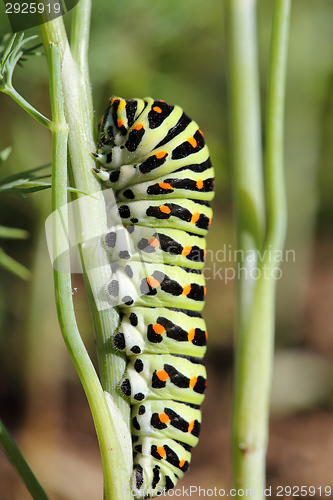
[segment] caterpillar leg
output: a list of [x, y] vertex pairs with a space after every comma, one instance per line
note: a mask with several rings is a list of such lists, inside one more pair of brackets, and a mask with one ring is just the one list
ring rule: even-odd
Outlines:
[[108, 181], [109, 177], [109, 173], [95, 167], [94, 166], [93, 170], [97, 176], [98, 177], [104, 182]]

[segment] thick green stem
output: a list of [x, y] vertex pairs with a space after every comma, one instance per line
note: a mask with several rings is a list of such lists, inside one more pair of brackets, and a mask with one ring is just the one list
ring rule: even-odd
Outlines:
[[258, 95], [259, 91], [257, 62], [256, 58], [255, 11], [256, 4], [254, 0], [229, 0], [229, 15], [232, 103], [234, 151], [234, 188], [237, 224], [238, 259], [243, 259], [241, 272], [237, 261], [237, 274], [240, 272], [237, 295], [237, 330], [234, 399], [232, 434], [234, 485], [236, 489], [255, 489], [256, 497], [264, 498], [262, 490], [265, 485], [265, 463], [268, 435], [269, 399], [273, 359], [276, 279], [280, 276], [275, 252], [283, 252], [286, 213], [283, 174], [283, 112], [288, 28], [290, 0], [276, 0], [273, 24], [267, 115], [267, 144], [265, 160], [265, 177], [267, 201], [267, 231], [264, 239], [264, 210], [262, 184], [263, 172], [261, 168], [259, 151], [253, 152], [254, 147], [260, 148], [261, 127], [258, 118], [260, 114]]
[[[80, 336], [76, 323], [72, 299], [69, 260], [67, 249], [68, 222], [67, 189], [67, 141], [61, 136], [66, 125], [72, 168], [71, 176], [75, 182], [75, 187], [92, 196], [79, 197], [79, 222], [76, 221], [77, 238], [80, 244], [84, 270], [88, 270], [89, 277], [86, 281], [96, 329], [97, 342], [108, 354], [100, 367], [103, 386], [124, 408], [125, 420], [129, 421], [129, 406], [116, 391], [117, 382], [124, 375], [125, 361], [121, 358], [121, 366], [111, 363], [119, 357], [109, 355], [108, 341], [115, 324], [113, 310], [109, 307], [101, 311], [93, 298], [100, 293], [107, 281], [110, 268], [105, 251], [101, 248], [101, 234], [106, 233], [106, 219], [104, 198], [98, 194], [102, 191], [100, 184], [93, 175], [91, 169], [95, 165], [89, 154], [94, 148], [92, 137], [91, 109], [87, 109], [90, 100], [81, 97], [83, 91], [81, 76], [70, 52], [62, 18], [40, 25], [45, 47], [56, 45], [59, 56], [59, 65], [51, 67], [51, 58], [49, 59], [50, 71], [50, 79], [52, 83], [51, 102], [54, 115], [53, 128], [53, 181], [52, 186], [55, 216], [55, 227], [53, 255], [58, 256], [57, 265], [61, 272], [55, 270], [55, 290], [59, 321], [65, 341], [82, 383], [92, 412], [101, 451], [104, 479], [104, 494], [106, 499], [132, 499], [129, 489], [129, 460], [124, 454], [129, 451], [124, 449], [124, 433], [115, 417], [111, 415], [103, 390]], [[110, 389], [112, 369], [118, 377]], [[60, 103], [64, 103], [62, 112], [57, 113]]]
[[0, 445], [22, 479], [31, 495], [34, 500], [48, 500], [48, 497], [39, 482], [30, 468], [18, 447], [14, 440], [12, 438], [2, 421], [0, 421]]
[[76, 63], [81, 79], [82, 89], [82, 98], [86, 99], [85, 107], [90, 114], [91, 125], [94, 129], [94, 120], [91, 87], [89, 74], [88, 57], [88, 53], [90, 29], [91, 3], [91, 0], [81, 0], [73, 11], [73, 16], [71, 34], [71, 50], [74, 62]]
[[[120, 395], [118, 389], [126, 368], [126, 361], [125, 356], [114, 350], [110, 344], [110, 336], [116, 329], [118, 325], [118, 315], [116, 311], [105, 304], [105, 309], [98, 309], [94, 299], [111, 279], [111, 271], [107, 255], [101, 244], [101, 236], [107, 232], [107, 223], [104, 199], [101, 195], [101, 185], [92, 172], [95, 163], [90, 154], [96, 149], [93, 138], [91, 99], [87, 98], [85, 94], [90, 88], [84, 56], [79, 56], [76, 48], [76, 58], [81, 61], [78, 67], [72, 56], [67, 40], [62, 20], [59, 18], [51, 22], [41, 25], [41, 32], [45, 43], [51, 42], [58, 43], [61, 48], [62, 66], [62, 78], [65, 112], [69, 130], [69, 147], [71, 163], [70, 176], [75, 187], [83, 192], [94, 195], [96, 192], [98, 199], [85, 197], [85, 202], [80, 205], [80, 221], [81, 227], [77, 228], [82, 237], [79, 241], [86, 243], [81, 248], [82, 252], [84, 276], [95, 329], [101, 380], [104, 389], [111, 394], [129, 427], [129, 404]], [[85, 16], [82, 23], [87, 23], [87, 8], [82, 10]], [[78, 25], [80, 20], [76, 16], [74, 24]], [[89, 279], [84, 271], [89, 269]], [[87, 49], [86, 42], [80, 49]], [[78, 68], [85, 70], [82, 76]], [[74, 28], [76, 32], [80, 33], [80, 29]]]

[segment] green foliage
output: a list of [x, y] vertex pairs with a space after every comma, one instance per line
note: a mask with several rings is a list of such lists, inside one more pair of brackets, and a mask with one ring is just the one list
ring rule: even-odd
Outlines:
[[4, 35], [0, 41], [0, 58], [1, 62], [0, 69], [0, 90], [5, 93], [9, 93], [13, 90], [12, 81], [13, 73], [17, 64], [22, 64], [22, 62], [26, 61], [26, 57], [22, 56], [38, 56], [42, 54], [41, 52], [35, 50], [42, 45], [38, 44], [27, 48], [24, 46], [32, 40], [37, 38], [37, 36], [32, 36], [28, 38], [24, 39], [24, 32], [17, 38], [16, 34], [12, 35], [8, 34]]
[[0, 179], [0, 193], [8, 192], [17, 195], [18, 197], [25, 198], [27, 194], [50, 188], [51, 184], [48, 182], [43, 182], [39, 180], [50, 176], [50, 174], [39, 176], [34, 175], [34, 173], [44, 169], [51, 165], [45, 165], [39, 167], [15, 174], [9, 176], [4, 178]]
[[10, 39], [7, 34], [3, 38], [1, 44], [2, 49], [0, 71], [0, 92], [7, 94], [32, 116], [43, 125], [49, 128], [51, 124], [50, 120], [49, 120], [40, 113], [15, 90], [12, 83], [13, 74], [16, 66], [22, 58], [23, 55], [40, 55], [41, 53], [35, 50], [39, 45], [39, 44], [29, 48], [28, 49], [24, 47], [27, 43], [36, 38], [36, 36], [34, 36], [24, 39], [24, 33], [22, 33], [16, 41], [16, 35], [11, 36]]
[[31, 495], [34, 500], [48, 500], [48, 498], [40, 484], [25, 459], [17, 445], [9, 433], [2, 421], [0, 419], [0, 444], [8, 458], [13, 464], [18, 473], [25, 483]]
[[[34, 169], [25, 173], [25, 178], [22, 178], [22, 174], [18, 174], [7, 177], [0, 180], [0, 193], [10, 192], [24, 198], [23, 192], [32, 192], [35, 190], [42, 189], [42, 187], [38, 186], [38, 182], [31, 181], [34, 177], [30, 175], [38, 169]], [[5, 252], [1, 247], [0, 249], [0, 266], [10, 272], [25, 280], [29, 279], [31, 275], [28, 269], [8, 255]], [[0, 239], [26, 239], [28, 236], [28, 232], [21, 229], [7, 227], [0, 225]], [[9, 147], [0, 152], [0, 165], [7, 159], [11, 151]]]

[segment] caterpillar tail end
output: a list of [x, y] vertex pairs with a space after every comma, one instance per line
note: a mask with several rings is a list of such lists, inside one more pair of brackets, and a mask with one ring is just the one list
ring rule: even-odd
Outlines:
[[153, 492], [152, 488], [148, 489], [147, 485], [149, 484], [149, 481], [142, 466], [137, 463], [134, 467], [131, 480], [132, 484], [132, 492], [136, 500], [144, 500], [152, 498], [162, 493]]
[[[132, 486], [132, 490], [135, 500], [144, 500], [157, 497], [174, 487], [178, 480], [178, 476], [163, 466], [162, 464], [151, 467], [148, 464], [148, 460], [142, 457], [141, 460], [143, 460], [142, 465], [139, 463], [135, 463], [131, 480]], [[180, 477], [184, 476], [181, 472], [179, 476]]]

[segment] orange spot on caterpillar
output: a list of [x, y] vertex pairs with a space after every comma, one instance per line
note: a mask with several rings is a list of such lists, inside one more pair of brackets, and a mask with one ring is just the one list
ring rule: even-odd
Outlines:
[[166, 213], [167, 214], [171, 213], [171, 209], [165, 205], [160, 206], [159, 208], [162, 213]]
[[153, 237], [149, 239], [148, 238], [148, 242], [151, 246], [155, 247], [159, 246], [159, 240], [157, 238]]
[[183, 460], [180, 460], [179, 465], [180, 468], [184, 466], [185, 462], [185, 459], [181, 459]]
[[191, 289], [191, 285], [189, 284], [190, 285], [186, 285], [183, 289], [183, 294], [187, 296], [190, 293]]
[[172, 186], [168, 183], [163, 182], [159, 183], [159, 187], [162, 189], [164, 189], [173, 190]]
[[188, 428], [188, 432], [191, 433], [194, 427], [194, 420], [190, 421], [192, 422], [189, 422]]
[[196, 184], [197, 187], [200, 191], [203, 187], [203, 179], [202, 181], [201, 179], [197, 181]]
[[192, 342], [195, 337], [195, 329], [191, 329], [188, 333], [188, 341]]
[[170, 420], [170, 418], [165, 414], [167, 413], [162, 413], [160, 414], [159, 415], [159, 419], [162, 423], [167, 424]]
[[141, 130], [143, 128], [143, 124], [141, 123], [137, 124], [136, 124], [134, 128], [136, 130]]
[[155, 107], [154, 105], [153, 110], [158, 113], [162, 113], [162, 109], [160, 107], [156, 106]]
[[205, 248], [203, 251], [204, 259], [206, 256], [206, 254], [207, 252]]
[[208, 227], [211, 225], [212, 221], [212, 220], [210, 217], [209, 220]]
[[199, 128], [198, 131], [201, 135], [203, 138], [204, 136], [204, 134], [203, 133]]
[[197, 382], [197, 377], [195, 376], [191, 378], [189, 383], [189, 387], [192, 389], [194, 388]]
[[167, 154], [167, 152], [165, 151], [161, 151], [157, 153], [156, 152], [155, 156], [157, 159], [161, 159], [165, 157]]
[[162, 381], [166, 381], [169, 377], [169, 376], [165, 370], [160, 370], [156, 372], [157, 377]]
[[155, 333], [161, 335], [165, 332], [165, 328], [161, 325], [157, 323], [153, 325], [153, 329]]
[[204, 293], [204, 297], [206, 294], [206, 288], [204, 285], [203, 289]]
[[208, 338], [208, 333], [206, 330], [205, 333], [206, 341]]
[[191, 220], [191, 224], [195, 224], [199, 219], [200, 217], [200, 213], [198, 212], [194, 212], [196, 213], [193, 213]]
[[185, 256], [189, 255], [192, 249], [192, 247], [190, 246], [186, 246], [183, 248], [182, 255]]
[[194, 149], [197, 146], [197, 142], [195, 138], [193, 137], [188, 138], [187, 140], [191, 145]]
[[166, 452], [163, 446], [158, 446], [157, 449], [158, 454], [163, 458], [166, 454]]
[[124, 121], [121, 119], [119, 119], [117, 123], [118, 124], [118, 128], [120, 128], [124, 125]]
[[157, 288], [160, 284], [158, 280], [151, 276], [152, 277], [148, 277], [147, 280], [148, 285], [152, 287], [153, 288]]

